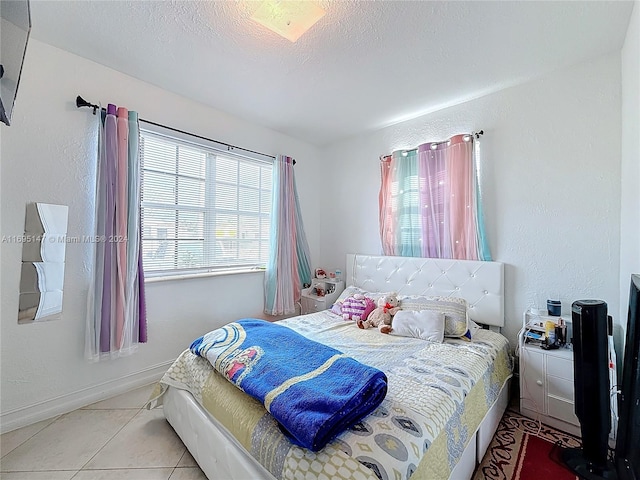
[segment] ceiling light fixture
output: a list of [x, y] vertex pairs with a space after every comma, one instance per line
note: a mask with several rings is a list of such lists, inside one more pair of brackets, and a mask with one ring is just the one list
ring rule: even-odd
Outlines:
[[281, 1], [265, 0], [260, 5], [250, 18], [257, 22], [293, 42], [294, 42], [321, 18], [326, 12], [313, 1], [291, 1], [285, 0]]

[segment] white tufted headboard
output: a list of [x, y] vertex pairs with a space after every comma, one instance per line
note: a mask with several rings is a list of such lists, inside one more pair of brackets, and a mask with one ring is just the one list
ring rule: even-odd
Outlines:
[[465, 298], [469, 305], [469, 317], [477, 323], [500, 327], [504, 326], [504, 270], [502, 263], [495, 262], [404, 257], [362, 255], [357, 254], [347, 254], [345, 283], [373, 292], [385, 292], [394, 291], [401, 295], [450, 296]]

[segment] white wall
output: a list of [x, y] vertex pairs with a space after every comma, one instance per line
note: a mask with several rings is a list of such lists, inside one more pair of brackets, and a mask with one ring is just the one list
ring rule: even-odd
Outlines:
[[[2, 235], [22, 235], [24, 227], [25, 205], [32, 201], [69, 205], [69, 236], [91, 235], [95, 162], [95, 118], [89, 109], [77, 110], [73, 102], [78, 94], [93, 102], [112, 102], [138, 111], [141, 117], [222, 141], [271, 154], [285, 153], [297, 159], [296, 170], [300, 199], [313, 259], [318, 257], [319, 213], [314, 187], [318, 172], [318, 150], [308, 144], [204, 106], [35, 40], [30, 40], [11, 128], [2, 126], [1, 217]], [[193, 339], [211, 329], [243, 316], [260, 316], [263, 308], [262, 273], [156, 283], [148, 285], [149, 344], [141, 346], [137, 355], [99, 364], [84, 362], [85, 307], [90, 275], [90, 245], [72, 244], [67, 245], [63, 314], [62, 320], [28, 325], [17, 325], [19, 272], [21, 259], [21, 244], [2, 244], [1, 315], [1, 387], [2, 429], [6, 430], [59, 413], [123, 390], [137, 383], [154, 380]]]
[[483, 129], [485, 134], [481, 139], [481, 181], [490, 249], [495, 260], [506, 263], [506, 334], [514, 346], [524, 310], [533, 303], [536, 293], [543, 303], [551, 293], [559, 294], [566, 311], [575, 299], [596, 298], [607, 301], [611, 315], [617, 318], [619, 309], [620, 183], [620, 54], [611, 55], [551, 74], [543, 78], [331, 146], [322, 152], [325, 168], [325, 201], [339, 208], [322, 210], [321, 224], [320, 263], [329, 266], [343, 264], [346, 252], [379, 254], [381, 250], [378, 225], [379, 156], [395, 149], [414, 147], [426, 141], [443, 139], [453, 134]]
[[627, 317], [631, 273], [640, 273], [640, 4], [636, 2], [633, 10], [622, 51], [622, 133], [621, 198], [621, 224], [620, 273], [620, 316], [624, 321], [625, 326]]

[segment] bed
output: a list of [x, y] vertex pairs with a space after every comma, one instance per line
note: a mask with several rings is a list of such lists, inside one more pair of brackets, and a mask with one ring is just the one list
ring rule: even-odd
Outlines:
[[365, 292], [372, 297], [391, 291], [397, 292], [407, 308], [418, 308], [423, 299], [438, 296], [463, 298], [467, 301], [469, 318], [486, 327], [472, 331], [472, 338], [447, 338], [443, 343], [429, 342], [415, 338], [381, 334], [375, 329], [362, 330], [328, 310], [283, 320], [279, 323], [313, 340], [330, 346], [363, 363], [380, 369], [388, 376], [388, 393], [376, 410], [339, 435], [325, 447], [316, 452], [291, 444], [262, 404], [245, 394], [213, 369], [207, 360], [187, 350], [176, 360], [159, 383], [150, 406], [163, 406], [165, 416], [209, 479], [380, 479], [410, 478], [415, 479], [469, 479], [476, 465], [482, 458], [508, 403], [508, 386], [512, 368], [508, 341], [496, 331], [504, 324], [502, 263], [361, 255], [347, 255], [345, 296], [355, 292]]

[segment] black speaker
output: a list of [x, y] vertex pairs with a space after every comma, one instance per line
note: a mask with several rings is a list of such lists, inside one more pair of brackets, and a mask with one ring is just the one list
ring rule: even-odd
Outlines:
[[599, 300], [579, 300], [572, 304], [573, 347], [574, 363], [575, 412], [581, 424], [582, 448], [565, 450], [563, 456], [565, 463], [582, 478], [590, 479], [615, 478], [615, 472], [608, 458], [608, 438], [611, 427], [610, 408], [609, 379], [608, 336], [610, 329], [607, 312], [607, 303]]

